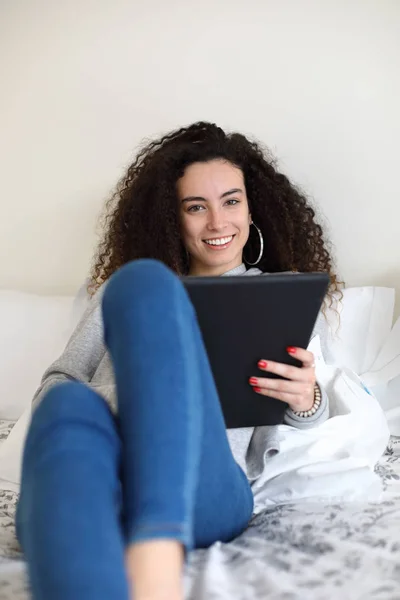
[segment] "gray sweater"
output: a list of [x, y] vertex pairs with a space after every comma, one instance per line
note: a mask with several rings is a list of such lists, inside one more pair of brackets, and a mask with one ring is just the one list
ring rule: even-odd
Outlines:
[[[90, 300], [86, 309], [60, 357], [51, 364], [44, 374], [40, 386], [33, 397], [33, 407], [37, 406], [45, 393], [56, 383], [68, 380], [76, 380], [87, 384], [104, 397], [114, 412], [117, 410], [116, 389], [111, 359], [103, 341], [103, 327], [101, 311], [101, 299], [105, 286], [104, 284]], [[235, 459], [244, 470], [250, 481], [256, 480], [261, 473], [266, 460], [279, 451], [279, 439], [277, 426], [262, 427], [227, 430], [229, 442]], [[316, 426], [327, 420], [329, 416], [329, 405], [326, 393], [322, 388], [322, 401], [319, 410], [310, 417], [304, 418], [296, 416], [289, 408], [286, 412], [285, 423], [298, 428], [308, 428]], [[255, 268], [247, 270], [244, 264], [223, 274], [227, 276], [244, 275], [251, 276], [262, 275], [261, 271]], [[320, 334], [322, 345], [326, 339], [327, 329], [324, 317], [320, 313], [315, 327], [313, 335]]]

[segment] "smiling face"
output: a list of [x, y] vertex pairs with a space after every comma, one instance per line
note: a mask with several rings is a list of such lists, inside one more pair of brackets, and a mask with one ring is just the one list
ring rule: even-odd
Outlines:
[[251, 220], [242, 170], [230, 163], [219, 159], [203, 163], [197, 162], [187, 167], [184, 174], [177, 182], [177, 190], [180, 206], [179, 211], [183, 243], [190, 257], [190, 275], [213, 276], [220, 275], [231, 269], [240, 265], [243, 261], [243, 249], [248, 239]]

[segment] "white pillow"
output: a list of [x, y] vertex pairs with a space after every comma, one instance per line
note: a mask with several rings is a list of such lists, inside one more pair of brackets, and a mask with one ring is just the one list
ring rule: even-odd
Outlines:
[[13, 491], [18, 491], [20, 483], [21, 476], [22, 460], [24, 444], [31, 418], [31, 407], [28, 405], [14, 426], [9, 435], [0, 445], [0, 489], [5, 489]]
[[344, 288], [342, 300], [337, 307], [340, 317], [333, 311], [329, 311], [329, 319], [331, 327], [331, 335], [329, 341], [329, 351], [326, 357], [327, 363], [348, 368], [360, 375], [371, 367], [388, 336], [392, 328], [395, 297], [395, 290], [391, 288], [371, 286]]
[[62, 352], [72, 332], [74, 324], [72, 317], [72, 311], [74, 298], [69, 296], [43, 296], [21, 292], [4, 290], [0, 294], [0, 419], [17, 420], [29, 405], [45, 370]]

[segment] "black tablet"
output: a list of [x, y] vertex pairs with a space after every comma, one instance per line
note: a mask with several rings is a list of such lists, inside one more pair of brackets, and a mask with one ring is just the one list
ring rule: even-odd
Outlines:
[[194, 277], [188, 276], [181, 278], [187, 290], [195, 309], [218, 392], [227, 428], [249, 427], [281, 424], [283, 420], [287, 405], [281, 401], [254, 393], [248, 382], [250, 376], [274, 376], [258, 369], [257, 362], [262, 359], [297, 365], [302, 365], [287, 353], [286, 348], [292, 346], [307, 348], [315, 323], [329, 284], [329, 275], [325, 273], [280, 273], [261, 276]]

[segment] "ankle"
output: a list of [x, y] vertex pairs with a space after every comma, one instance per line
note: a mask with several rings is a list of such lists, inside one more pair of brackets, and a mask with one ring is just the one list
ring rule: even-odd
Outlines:
[[183, 598], [182, 583], [182, 576], [184, 556], [182, 544], [176, 540], [164, 539], [157, 539], [134, 543], [128, 546], [125, 555], [128, 578], [132, 592], [134, 598], [168, 599], [179, 600]]

